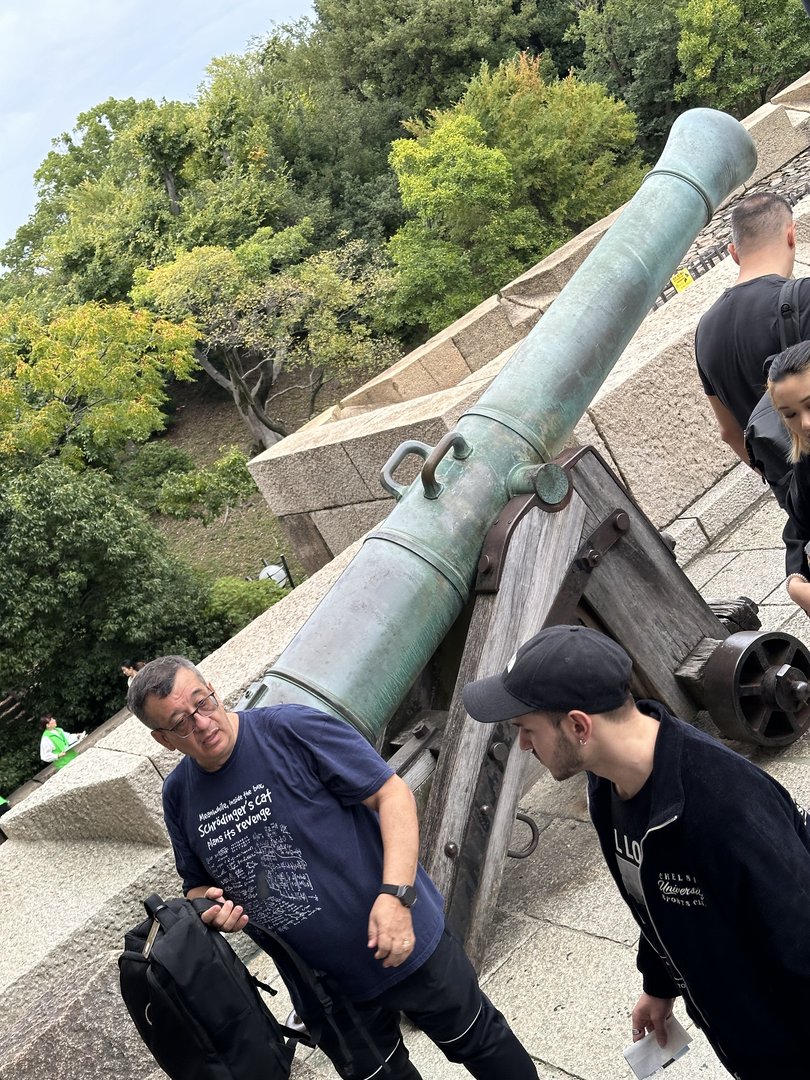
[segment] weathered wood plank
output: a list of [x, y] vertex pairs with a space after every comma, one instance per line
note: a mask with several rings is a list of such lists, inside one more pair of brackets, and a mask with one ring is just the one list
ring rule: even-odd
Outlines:
[[[495, 804], [505, 762], [495, 763], [487, 754], [492, 743], [501, 742], [506, 750], [514, 735], [510, 724], [485, 725], [469, 719], [461, 701], [461, 688], [469, 681], [501, 671], [516, 648], [540, 629], [571, 561], [580, 544], [586, 506], [576, 494], [566, 509], [555, 515], [532, 509], [514, 530], [499, 593], [477, 597], [426, 813], [422, 821], [422, 860], [446, 900], [448, 918], [461, 933], [465, 930], [463, 909], [470, 906], [492, 820], [480, 807]], [[455, 899], [459, 901], [461, 914], [454, 920], [449, 916]], [[455, 897], [457, 883], [463, 885], [464, 897]]]
[[476, 970], [480, 970], [499, 895], [517, 808], [524, 789], [524, 777], [529, 763], [540, 764], [521, 751], [516, 738], [512, 744], [492, 822], [492, 826], [470, 914], [465, 941], [465, 949]]
[[654, 526], [629, 497], [614, 475], [592, 452], [587, 452], [575, 463], [572, 473], [573, 486], [587, 504], [586, 531], [593, 528], [615, 509], [626, 510], [632, 522], [628, 531], [607, 553], [591, 575], [584, 598], [606, 631], [626, 649], [633, 661], [636, 676], [649, 695], [661, 701], [684, 719], [695, 718], [696, 704], [674, 673], [703, 637], [724, 640], [729, 635], [680, 568]]

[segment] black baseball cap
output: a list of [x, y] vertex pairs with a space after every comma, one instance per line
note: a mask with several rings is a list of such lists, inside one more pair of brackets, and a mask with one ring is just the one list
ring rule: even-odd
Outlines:
[[467, 684], [462, 691], [463, 702], [470, 717], [484, 723], [501, 722], [533, 711], [566, 712], [576, 709], [589, 713], [603, 713], [619, 708], [628, 699], [632, 667], [630, 657], [615, 641], [598, 631], [578, 625], [557, 625], [542, 630], [523, 645], [513, 656], [502, 673]]

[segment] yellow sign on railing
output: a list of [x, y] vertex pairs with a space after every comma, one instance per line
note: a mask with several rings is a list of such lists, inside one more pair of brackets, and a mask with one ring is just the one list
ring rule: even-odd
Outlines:
[[694, 283], [694, 278], [688, 269], [684, 267], [679, 269], [671, 278], [671, 282], [677, 293], [681, 292]]

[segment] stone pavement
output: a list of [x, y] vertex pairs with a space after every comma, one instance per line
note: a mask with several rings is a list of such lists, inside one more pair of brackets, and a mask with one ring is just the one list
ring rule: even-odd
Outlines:
[[[587, 814], [582, 776], [558, 785], [546, 773], [523, 799], [522, 808], [536, 819], [541, 830], [540, 844], [531, 859], [509, 862], [483, 973], [484, 989], [501, 1009], [536, 1060], [540, 1080], [628, 1080], [632, 1075], [621, 1054], [630, 1041], [630, 1010], [640, 992], [640, 978], [635, 967], [636, 928], [605, 869]], [[713, 544], [684, 568], [705, 598], [748, 596], [758, 603], [765, 630], [785, 629], [810, 645], [810, 620], [788, 600], [783, 587], [782, 512], [768, 493], [741, 522], [732, 524]], [[810, 736], [782, 751], [755, 751], [733, 744], [771, 772], [806, 806], [810, 800]], [[694, 1041], [686, 1059], [672, 1067], [671, 1080], [720, 1080], [728, 1077], [699, 1031], [692, 1030]], [[405, 1029], [414, 1062], [427, 1080], [449, 1080], [470, 1075], [460, 1066], [449, 1064], [423, 1035]], [[319, 1051], [300, 1052], [294, 1078], [304, 1080], [336, 1076]], [[282, 1014], [281, 995], [272, 1002], [277, 1016]], [[676, 1005], [676, 1015], [688, 1026], [683, 1008]], [[515, 846], [522, 846], [526, 836], [516, 835]], [[704, 727], [717, 734], [707, 718]]]

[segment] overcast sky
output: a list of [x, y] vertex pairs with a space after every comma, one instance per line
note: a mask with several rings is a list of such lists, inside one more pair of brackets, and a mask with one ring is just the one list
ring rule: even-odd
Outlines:
[[0, 0], [0, 244], [4, 243], [27, 218], [34, 206], [33, 173], [50, 149], [51, 139], [72, 128], [77, 114], [111, 97], [190, 100], [202, 79], [212, 57], [242, 51], [251, 37], [265, 34], [273, 24], [291, 21], [311, 11], [309, 0]]

